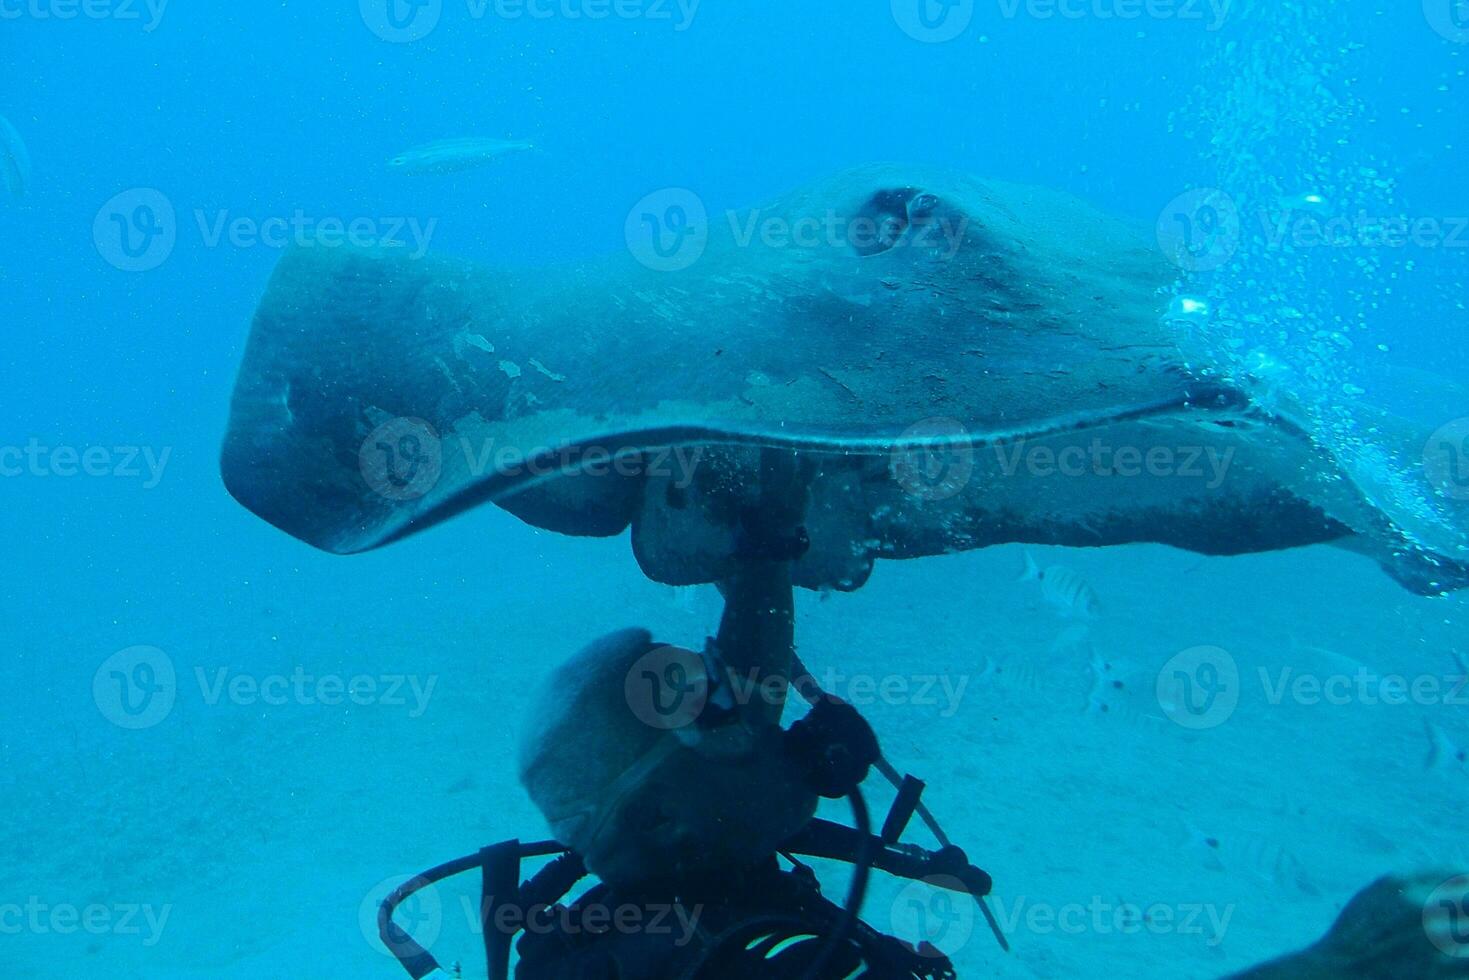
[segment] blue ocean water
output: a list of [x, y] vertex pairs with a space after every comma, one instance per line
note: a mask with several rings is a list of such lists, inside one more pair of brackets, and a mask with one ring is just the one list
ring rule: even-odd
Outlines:
[[[394, 976], [363, 917], [382, 883], [494, 840], [542, 830], [509, 762], [529, 685], [592, 636], [641, 621], [699, 640], [718, 614], [710, 595], [677, 595], [640, 577], [625, 541], [571, 541], [487, 508], [389, 549], [350, 559], [323, 555], [271, 528], [229, 498], [219, 478], [219, 448], [252, 314], [285, 244], [270, 233], [335, 220], [485, 263], [530, 267], [624, 248], [628, 210], [655, 190], [687, 187], [716, 215], [870, 160], [932, 165], [1069, 191], [1151, 233], [1194, 221], [1186, 240], [1208, 264], [1216, 222], [1238, 221], [1218, 266], [1181, 270], [1175, 291], [1208, 311], [1189, 320], [1231, 371], [1268, 359], [1323, 416], [1327, 437], [1370, 445], [1374, 434], [1353, 408], [1364, 396], [1446, 426], [1469, 413], [1448, 388], [1469, 370], [1469, 186], [1465, 185], [1469, 14], [1461, 1], [899, 0], [820, 8], [753, 0], [314, 2], [227, 5], [134, 0], [0, 0], [0, 50], [11, 69], [0, 107], [29, 152], [25, 195], [0, 196], [0, 272], [10, 339], [0, 400], [6, 470], [0, 490], [10, 549], [0, 600], [9, 630], [0, 709], [0, 973], [51, 977]], [[952, 713], [877, 706], [878, 729], [977, 838], [971, 855], [994, 866], [998, 894], [1039, 904], [1154, 902], [1235, 910], [1231, 926], [1207, 937], [1017, 927], [1009, 957], [979, 935], [954, 953], [964, 976], [1219, 976], [1312, 941], [1351, 894], [1383, 872], [1466, 861], [1456, 823], [1469, 792], [1464, 765], [1424, 766], [1433, 744], [1469, 744], [1469, 705], [1262, 710], [1213, 742], [1137, 724], [1099, 728], [1047, 672], [1064, 630], [1009, 548], [888, 567], [857, 595], [801, 599], [808, 660], [942, 672], [982, 688], [986, 660], [1025, 662], [1019, 694], [970, 696]], [[1177, 650], [1216, 643], [1247, 665], [1451, 676], [1468, 652], [1463, 599], [1408, 595], [1368, 561], [1320, 549], [1211, 561], [1151, 546], [1042, 556], [1078, 568], [1103, 596], [1088, 642], [1147, 675]], [[141, 646], [163, 652], [179, 693], [160, 719], [110, 710], [108, 658]], [[403, 149], [461, 135], [530, 141], [536, 147], [457, 174], [404, 176], [385, 167]], [[1258, 215], [1283, 209], [1347, 219], [1334, 245], [1277, 248]], [[481, 975], [458, 904], [436, 918], [469, 977]], [[1233, 837], [1248, 857], [1196, 860], [1197, 840]], [[370, 698], [321, 697], [320, 677], [373, 684]], [[1382, 224], [1408, 218], [1414, 240], [1385, 245]]]

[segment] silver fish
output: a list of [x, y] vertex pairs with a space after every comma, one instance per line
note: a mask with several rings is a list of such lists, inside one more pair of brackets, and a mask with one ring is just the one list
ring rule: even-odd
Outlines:
[[1032, 555], [1026, 552], [1026, 566], [1020, 581], [1038, 583], [1045, 599], [1064, 614], [1078, 619], [1090, 620], [1100, 612], [1100, 603], [1094, 590], [1081, 574], [1063, 566], [1052, 566], [1043, 570], [1038, 565]]
[[28, 151], [19, 133], [9, 121], [0, 115], [0, 184], [12, 195], [18, 198], [24, 197], [30, 180], [30, 160]]
[[407, 174], [452, 173], [486, 166], [505, 154], [534, 149], [532, 143], [482, 138], [460, 138], [433, 142], [407, 150], [390, 159], [388, 165], [390, 170]]
[[1299, 859], [1277, 841], [1267, 836], [1246, 832], [1223, 838], [1209, 835], [1185, 819], [1188, 844], [1203, 865], [1213, 871], [1247, 875], [1275, 887], [1291, 887], [1306, 895], [1320, 895], [1320, 889]]

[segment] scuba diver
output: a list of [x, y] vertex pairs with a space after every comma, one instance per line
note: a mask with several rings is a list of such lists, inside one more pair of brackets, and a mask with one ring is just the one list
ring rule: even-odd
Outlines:
[[[897, 798], [880, 829], [874, 830], [859, 787], [872, 767], [891, 775], [871, 730], [852, 706], [819, 691], [800, 668], [791, 685], [814, 702], [809, 713], [785, 730], [765, 718], [770, 706], [761, 695], [744, 704], [715, 640], [698, 652], [657, 644], [645, 630], [627, 630], [592, 644], [553, 677], [520, 758], [522, 780], [551, 825], [557, 841], [535, 845], [512, 840], [427, 872], [399, 888], [379, 910], [380, 938], [416, 980], [440, 968], [435, 958], [393, 922], [394, 910], [416, 892], [453, 875], [479, 869], [483, 878], [480, 910], [490, 980], [509, 980], [511, 945], [519, 934], [516, 980], [815, 980], [860, 977], [876, 980], [952, 980], [957, 974], [946, 954], [927, 942], [911, 945], [883, 934], [860, 918], [869, 875], [876, 870], [974, 899], [1005, 950], [1009, 945], [984, 903], [993, 881], [947, 838], [920, 801], [923, 783], [899, 777]], [[1237, 975], [1230, 980], [1436, 980], [1469, 976], [1469, 878], [1441, 874], [1379, 880], [1352, 900], [1324, 939], [1304, 951]], [[842, 905], [825, 897], [807, 857], [851, 864], [851, 883]], [[814, 818], [818, 799], [851, 800], [854, 827]], [[916, 812], [942, 843], [931, 851], [899, 840]], [[526, 882], [521, 880], [522, 861], [540, 856], [555, 858]], [[567, 904], [564, 899], [589, 874], [601, 881]]]
[[[860, 918], [869, 878], [875, 870], [974, 900], [1003, 950], [1009, 944], [985, 902], [993, 883], [947, 835], [922, 802], [923, 782], [900, 774], [883, 759], [876, 736], [855, 708], [821, 690], [795, 654], [791, 562], [806, 547], [799, 496], [780, 480], [766, 499], [789, 503], [745, 513], [740, 570], [720, 585], [726, 605], [718, 633], [698, 651], [658, 643], [647, 630], [625, 630], [595, 642], [551, 675], [531, 713], [519, 756], [520, 780], [550, 825], [555, 841], [535, 845], [509, 841], [434, 869], [401, 886], [381, 906], [378, 932], [414, 980], [440, 969], [433, 955], [393, 922], [394, 911], [415, 892], [457, 874], [478, 870], [482, 876], [480, 913], [490, 980], [507, 980], [516, 935], [517, 980], [816, 980], [863, 977], [872, 980], [950, 980], [957, 975], [949, 957], [926, 941], [913, 945], [884, 934]], [[1236, 980], [1424, 980], [1469, 976], [1469, 876], [1380, 880], [1351, 902], [1327, 937], [1305, 951], [1239, 975]], [[896, 787], [896, 801], [875, 829], [861, 788], [874, 768]], [[809, 858], [850, 864], [851, 883], [840, 905], [824, 895]], [[852, 827], [816, 817], [821, 799], [850, 801]], [[901, 840], [915, 814], [940, 844], [931, 850]], [[788, 728], [781, 725], [787, 695], [794, 689], [812, 708]], [[554, 859], [524, 882], [521, 863], [540, 856]], [[589, 875], [600, 881], [568, 904], [566, 897]]]

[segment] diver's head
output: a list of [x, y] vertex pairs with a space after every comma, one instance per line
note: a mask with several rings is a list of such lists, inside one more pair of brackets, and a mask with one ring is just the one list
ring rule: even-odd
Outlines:
[[595, 642], [552, 675], [528, 721], [521, 745], [520, 773], [523, 784], [548, 821], [557, 840], [581, 855], [592, 872], [616, 886], [692, 876], [757, 862], [812, 819], [817, 803], [801, 765], [784, 751], [783, 733], [732, 699], [716, 657], [656, 644], [647, 631], [629, 629]]

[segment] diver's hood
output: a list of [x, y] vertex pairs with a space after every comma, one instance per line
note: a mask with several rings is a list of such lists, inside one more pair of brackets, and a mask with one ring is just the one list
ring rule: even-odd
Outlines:
[[[488, 500], [541, 527], [566, 534], [612, 536], [632, 527], [636, 555], [651, 578], [678, 585], [725, 577], [739, 547], [739, 515], [757, 495], [761, 451], [801, 451], [809, 484], [811, 549], [795, 573], [803, 586], [856, 588], [878, 557], [907, 558], [1015, 541], [1086, 545], [1155, 540], [1208, 553], [1241, 553], [1347, 538], [1412, 587], [1429, 592], [1464, 582], [1466, 503], [1424, 477], [1421, 460], [1429, 428], [1384, 420], [1379, 458], [1317, 445], [1301, 420], [1257, 406], [1248, 393], [1213, 376], [1165, 321], [1171, 268], [1124, 225], [1063, 194], [945, 173], [881, 166], [855, 170], [753, 211], [713, 219], [708, 230], [670, 220], [650, 250], [546, 270], [499, 270], [401, 251], [300, 246], [283, 257], [257, 313], [238, 383], [222, 462], [227, 487], [245, 506], [294, 536], [333, 553], [363, 552], [425, 529]], [[655, 223], [684, 214], [667, 203], [646, 216]]]

